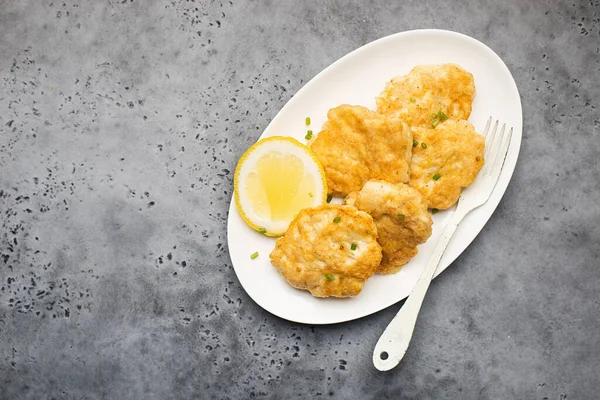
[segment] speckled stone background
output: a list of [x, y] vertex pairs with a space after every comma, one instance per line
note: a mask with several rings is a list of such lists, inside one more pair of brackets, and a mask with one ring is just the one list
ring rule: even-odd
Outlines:
[[[102, 0], [27, 1], [11, 0], [0, 4], [0, 399], [334, 398], [347, 399], [597, 399], [600, 392], [600, 72], [600, 1], [375, 1], [180, 1]], [[238, 283], [226, 250], [226, 218], [232, 191], [232, 173], [238, 159], [290, 97], [322, 69], [346, 53], [379, 37], [424, 26], [456, 30], [485, 42], [505, 60], [520, 89], [524, 112], [524, 131], [520, 159], [505, 198], [483, 231], [463, 255], [432, 284], [408, 354], [398, 368], [386, 374], [375, 371], [370, 359], [375, 342], [400, 305], [354, 322], [330, 326], [303, 326], [276, 318], [255, 305]]]

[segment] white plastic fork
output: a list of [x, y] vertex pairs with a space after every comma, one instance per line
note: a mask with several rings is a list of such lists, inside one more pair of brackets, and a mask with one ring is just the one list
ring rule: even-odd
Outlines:
[[381, 371], [387, 371], [398, 365], [408, 348], [414, 329], [418, 314], [431, 281], [443, 254], [450, 240], [462, 219], [471, 211], [485, 204], [490, 197], [501, 173], [512, 136], [513, 128], [506, 130], [506, 124], [503, 124], [498, 134], [499, 121], [496, 121], [490, 134], [491, 118], [487, 122], [483, 135], [486, 139], [484, 157], [485, 163], [474, 182], [467, 188], [462, 191], [456, 210], [445, 228], [437, 245], [416, 285], [400, 310], [387, 327], [376, 344], [373, 355], [374, 366]]

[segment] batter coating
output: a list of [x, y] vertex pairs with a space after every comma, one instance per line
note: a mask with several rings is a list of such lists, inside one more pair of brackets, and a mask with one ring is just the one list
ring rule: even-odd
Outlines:
[[360, 293], [366, 280], [373, 275], [382, 258], [382, 250], [376, 239], [377, 229], [370, 215], [351, 206], [337, 205], [324, 205], [319, 207], [303, 209], [292, 222], [284, 236], [277, 239], [275, 248], [270, 256], [272, 264], [289, 284], [296, 288], [309, 291], [314, 297], [352, 297]]
[[376, 272], [380, 274], [391, 274], [396, 272], [413, 257], [418, 253], [417, 245], [424, 243], [432, 234], [432, 220], [427, 208], [427, 203], [424, 197], [415, 189], [405, 184], [393, 184], [379, 180], [369, 180], [360, 191], [352, 193], [344, 200], [344, 204], [354, 205], [360, 210], [368, 212], [373, 218], [378, 232], [377, 240], [383, 249], [383, 259]]
[[345, 196], [349, 193], [361, 189], [365, 182], [371, 179], [381, 179], [395, 183], [407, 183], [409, 178], [409, 166], [412, 150], [412, 133], [405, 123], [397, 119], [388, 118], [364, 107], [359, 106], [341, 105], [328, 111], [328, 119], [316, 139], [310, 146], [324, 168], [330, 194]]
[[407, 75], [396, 77], [388, 82], [384, 90], [377, 99], [377, 111], [382, 114], [403, 119], [410, 127], [417, 126], [432, 127], [439, 118], [435, 118], [431, 115], [441, 112], [450, 119], [468, 119], [471, 112], [472, 102], [475, 95], [475, 88], [473, 75], [456, 64], [444, 64], [442, 65], [423, 65], [415, 67]]
[[458, 201], [462, 188], [469, 186], [475, 179], [484, 162], [485, 139], [475, 131], [473, 125], [466, 121], [457, 121], [449, 120], [438, 125], [435, 129], [413, 127], [413, 135], [417, 145], [413, 150], [413, 156], [411, 162], [411, 173], [409, 185], [420, 191], [426, 197], [429, 208], [444, 209], [451, 207]]

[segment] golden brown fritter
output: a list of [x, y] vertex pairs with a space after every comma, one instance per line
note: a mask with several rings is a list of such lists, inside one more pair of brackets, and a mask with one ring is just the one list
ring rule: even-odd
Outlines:
[[351, 206], [335, 205], [324, 205], [319, 207], [303, 209], [291, 223], [285, 235], [276, 241], [276, 246], [270, 256], [272, 265], [277, 269], [290, 285], [296, 288], [310, 291], [314, 297], [349, 297], [358, 295], [367, 279], [373, 275], [382, 258], [382, 250], [376, 239], [377, 229], [370, 215]]
[[409, 165], [412, 149], [412, 137], [411, 132], [407, 125], [400, 120], [388, 118], [366, 108], [359, 106], [342, 105], [328, 111], [328, 119], [316, 139], [310, 146], [324, 168], [330, 194], [345, 195], [353, 191], [360, 190], [366, 181], [370, 179], [381, 179], [394, 183], [408, 182], [409, 176]]
[[360, 210], [368, 212], [374, 219], [378, 234], [377, 239], [383, 250], [383, 259], [376, 272], [382, 274], [390, 274], [396, 272], [413, 257], [418, 253], [417, 246], [425, 242], [430, 236], [432, 232], [432, 220], [427, 208], [427, 203], [424, 197], [415, 189], [405, 184], [393, 184], [379, 180], [369, 180], [360, 191], [352, 193], [344, 200], [344, 204], [353, 205]]
[[388, 82], [384, 90], [377, 99], [377, 112], [394, 117], [399, 117], [412, 127], [417, 126], [431, 127], [434, 120], [431, 114], [441, 112], [451, 119], [468, 119], [471, 112], [472, 102], [475, 95], [475, 88], [473, 75], [456, 64], [444, 64], [442, 65], [421, 65], [413, 68], [408, 75], [396, 77]]
[[469, 122], [449, 120], [440, 124], [434, 129], [416, 127], [412, 129], [414, 138], [418, 144], [413, 150], [413, 156], [411, 162], [411, 175], [409, 185], [420, 191], [426, 197], [429, 208], [445, 209], [450, 207], [456, 203], [463, 187], [469, 186], [475, 179], [484, 162], [485, 138], [475, 131], [474, 127]]

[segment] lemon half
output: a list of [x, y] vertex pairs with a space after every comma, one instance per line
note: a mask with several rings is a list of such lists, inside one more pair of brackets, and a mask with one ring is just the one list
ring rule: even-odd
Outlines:
[[313, 153], [304, 145], [290, 137], [275, 136], [258, 141], [245, 152], [238, 163], [234, 177], [234, 197], [237, 209], [244, 221], [255, 230], [270, 236], [278, 236], [284, 234], [293, 219], [301, 209], [322, 205], [326, 202], [327, 186], [324, 170]]

